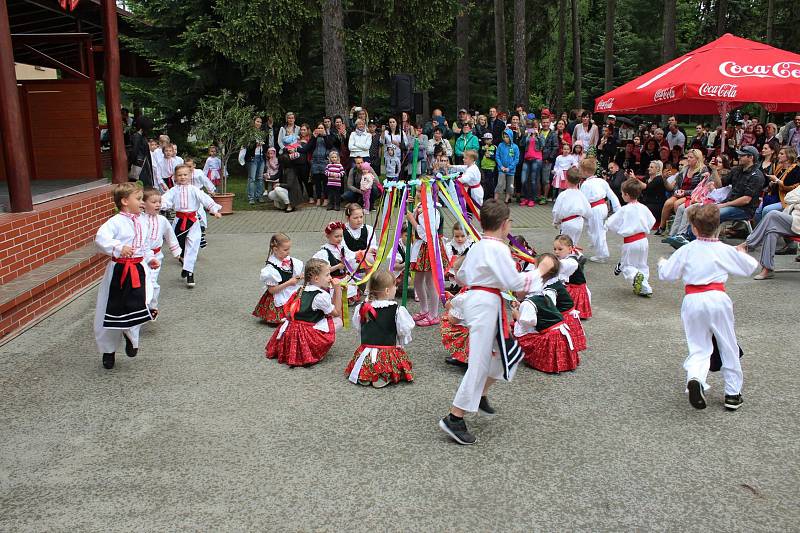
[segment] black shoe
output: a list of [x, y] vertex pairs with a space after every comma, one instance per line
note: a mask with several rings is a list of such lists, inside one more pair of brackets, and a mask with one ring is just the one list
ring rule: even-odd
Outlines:
[[439, 427], [453, 439], [458, 443], [464, 445], [470, 445], [476, 443], [476, 438], [467, 429], [465, 421], [462, 419], [455, 421], [451, 420], [450, 415], [447, 415], [439, 421]]
[[496, 412], [490, 405], [486, 396], [482, 396], [479, 403], [478, 412], [482, 415], [489, 417], [495, 416]]
[[662, 236], [665, 230], [665, 229], [660, 227], [655, 231], [654, 235], [660, 236], [661, 234]]
[[621, 273], [621, 263], [618, 262], [614, 269], [614, 274], [615, 276], [619, 276]]
[[706, 403], [703, 388], [699, 381], [693, 379], [688, 382], [687, 386], [689, 393], [689, 401], [692, 406], [697, 409], [706, 409]]
[[133, 344], [127, 335], [123, 335], [125, 340], [125, 351], [127, 356], [132, 358], [137, 356], [138, 352], [138, 348], [133, 347]]
[[115, 352], [109, 353], [104, 353], [102, 357], [102, 364], [105, 369], [113, 369], [115, 362]]
[[445, 361], [446, 363], [451, 365], [461, 367], [465, 367], [469, 366], [465, 363], [452, 357], [448, 357]]
[[186, 283], [188, 287], [194, 287], [195, 285], [195, 281], [194, 274], [192, 273], [188, 273], [186, 277]]
[[743, 399], [741, 393], [736, 395], [725, 395], [724, 407], [728, 410], [735, 411], [742, 405]]
[[189, 274], [190, 273], [186, 270], [182, 270], [181, 273], [181, 278], [187, 278], [187, 277]]

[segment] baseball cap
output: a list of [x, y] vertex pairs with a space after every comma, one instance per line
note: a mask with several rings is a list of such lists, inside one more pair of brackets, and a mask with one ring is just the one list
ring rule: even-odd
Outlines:
[[751, 146], [747, 146], [738, 151], [737, 149], [737, 155], [741, 156], [744, 155], [748, 155], [758, 159], [759, 155], [758, 151], [755, 147]]
[[543, 108], [541, 112], [541, 115], [544, 119], [544, 117], [548, 117], [552, 116], [552, 115], [551, 111], [547, 108]]
[[616, 120], [616, 116], [612, 114], [610, 116], [609, 114], [607, 118], [610, 120]]
[[463, 113], [468, 114], [468, 113], [467, 109], [463, 108], [459, 110], [458, 113]]
[[482, 137], [483, 139], [487, 139], [492, 140], [493, 138], [493, 137], [492, 133], [488, 132], [485, 132]]

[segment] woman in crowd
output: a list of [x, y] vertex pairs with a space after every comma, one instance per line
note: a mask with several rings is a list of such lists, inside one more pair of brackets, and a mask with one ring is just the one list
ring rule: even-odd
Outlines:
[[266, 147], [263, 141], [263, 130], [262, 126], [263, 122], [261, 116], [256, 116], [253, 120], [253, 127], [256, 132], [250, 142], [245, 148], [245, 154], [244, 158], [247, 168], [248, 175], [247, 190], [248, 202], [251, 206], [257, 202], [263, 202], [263, 183], [262, 176], [264, 172], [264, 166], [266, 154]]
[[339, 152], [340, 160], [341, 165], [346, 169], [350, 169], [350, 155], [348, 142], [349, 140], [347, 128], [343, 118], [339, 115], [335, 115], [333, 123], [333, 128], [331, 135], [333, 148]]
[[482, 139], [484, 134], [488, 132], [492, 133], [488, 127], [488, 118], [482, 114], [478, 115], [473, 133], [478, 139]]
[[299, 127], [296, 123], [296, 115], [292, 112], [287, 112], [285, 116], [285, 125], [280, 128], [278, 135], [278, 149], [279, 153], [284, 153], [286, 145], [296, 142], [299, 135]]
[[[566, 143], [572, 146], [572, 137], [571, 133], [567, 131], [567, 121], [563, 118], [556, 123], [555, 131], [558, 136], [558, 145], [560, 146]], [[562, 117], [567, 114], [566, 113], [562, 114]]]
[[640, 197], [640, 202], [650, 210], [659, 225], [661, 214], [666, 198], [667, 192], [663, 175], [663, 164], [658, 159], [650, 162], [646, 172], [643, 178], [643, 183], [645, 184], [645, 188]]
[[760, 262], [763, 270], [753, 278], [757, 280], [773, 279], [775, 270], [774, 259], [778, 239], [786, 237], [800, 237], [800, 232], [796, 231], [800, 217], [795, 211], [800, 210], [800, 194], [792, 190], [785, 198], [787, 205], [787, 212], [776, 210], [768, 212], [760, 223], [747, 238], [745, 242], [739, 245], [740, 249], [745, 251], [757, 249], [758, 245], [762, 247]]
[[597, 125], [592, 123], [591, 118], [591, 113], [588, 111], [584, 111], [581, 115], [581, 122], [575, 126], [575, 128], [572, 133], [573, 145], [580, 143], [583, 147], [583, 152], [588, 152], [589, 148], [595, 147], [599, 141], [599, 131]]
[[650, 162], [655, 161], [660, 161], [663, 170], [663, 163], [660, 159], [658, 145], [655, 139], [650, 138], [645, 141], [641, 154], [640, 163], [640, 173], [644, 175], [649, 175], [649, 170]]
[[655, 234], [662, 235], [666, 228], [666, 223], [677, 207], [678, 203], [686, 200], [705, 175], [710, 175], [710, 171], [706, 166], [704, 162], [704, 157], [699, 150], [691, 149], [687, 155], [687, 164], [676, 176], [673, 195], [665, 201], [660, 217], [660, 222], [659, 227]]
[[774, 156], [774, 162], [765, 169], [762, 163], [762, 171], [766, 178], [768, 191], [765, 195], [761, 206], [756, 210], [755, 219], [757, 223], [771, 211], [785, 209], [785, 195], [800, 184], [800, 168], [797, 164], [797, 154], [794, 148], [789, 146], [778, 148], [773, 144], [766, 144], [762, 150], [762, 155], [771, 151]]
[[388, 124], [381, 139], [381, 143], [384, 147], [384, 159], [386, 156], [386, 146], [390, 145], [390, 144], [395, 146], [395, 153], [400, 154], [405, 154], [409, 142], [409, 138], [402, 130], [396, 117], [393, 116], [388, 119]]
[[463, 165], [463, 155], [465, 151], [470, 150], [479, 151], [479, 140], [472, 132], [472, 121], [466, 121], [463, 126], [461, 133], [456, 140], [454, 152], [456, 165]]

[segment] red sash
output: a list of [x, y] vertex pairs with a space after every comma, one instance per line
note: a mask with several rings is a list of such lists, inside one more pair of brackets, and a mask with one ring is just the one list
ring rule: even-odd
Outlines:
[[470, 189], [482, 188], [481, 187], [483, 186], [480, 184], [475, 184], [477, 185], [472, 185], [466, 186]]
[[159, 247], [152, 249], [152, 251], [155, 254], [157, 254], [161, 252], [161, 247]]
[[571, 220], [579, 218], [579, 215], [571, 215], [567, 217], [566, 217], [561, 220], [561, 223], [567, 222]]
[[197, 212], [176, 212], [175, 214], [177, 218], [181, 220], [180, 231], [185, 231], [187, 224], [187, 220], [191, 220], [193, 223], [197, 221]]
[[721, 282], [712, 283], [701, 285], [695, 285], [689, 284], [685, 285], [685, 293], [686, 295], [699, 293], [711, 291], [718, 291], [725, 292], [725, 284]]
[[138, 270], [133, 265], [143, 262], [143, 257], [134, 257], [120, 258], [115, 257], [111, 259], [115, 263], [123, 264], [124, 266], [120, 281], [120, 287], [122, 287], [129, 274], [131, 278], [131, 284], [133, 288], [141, 288], [141, 282]]
[[623, 238], [623, 243], [628, 244], [646, 238], [646, 233], [642, 232], [641, 232]]
[[601, 199], [593, 202], [590, 202], [590, 205], [592, 208], [603, 205], [606, 203], [606, 199], [604, 198]]

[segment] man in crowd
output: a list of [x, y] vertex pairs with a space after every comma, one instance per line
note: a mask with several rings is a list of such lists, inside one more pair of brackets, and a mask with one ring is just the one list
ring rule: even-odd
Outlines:
[[668, 145], [671, 151], [676, 146], [680, 146], [685, 152], [686, 136], [678, 127], [677, 121], [674, 117], [670, 117], [666, 139]]
[[444, 117], [442, 109], [437, 107], [432, 110], [431, 120], [425, 123], [423, 129], [423, 133], [428, 139], [432, 139], [434, 135], [434, 131], [437, 127], [441, 130], [443, 137], [447, 139], [451, 138], [452, 134], [449, 127], [446, 118]]
[[497, 108], [493, 106], [489, 108], [488, 126], [487, 131], [493, 134], [493, 142], [497, 147], [502, 140], [502, 135], [506, 127], [505, 122], [499, 118]]

